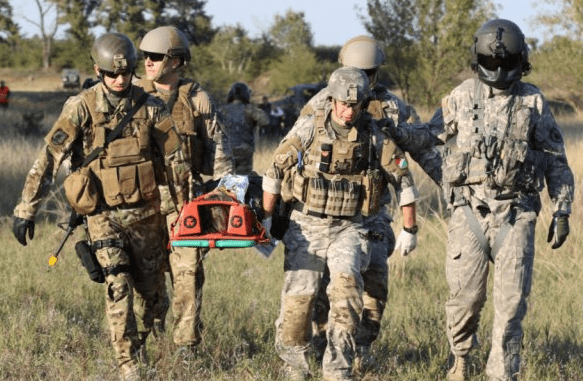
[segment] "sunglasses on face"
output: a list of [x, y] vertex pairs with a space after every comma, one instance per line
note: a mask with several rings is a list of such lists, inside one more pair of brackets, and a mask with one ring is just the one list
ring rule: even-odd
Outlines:
[[107, 71], [101, 70], [101, 74], [106, 77], [111, 79], [115, 79], [119, 76], [125, 77], [130, 75], [133, 73], [130, 71], [124, 71], [116, 73], [111, 72]]
[[149, 59], [153, 62], [159, 62], [163, 60], [166, 54], [147, 52], [143, 52], [144, 60]]

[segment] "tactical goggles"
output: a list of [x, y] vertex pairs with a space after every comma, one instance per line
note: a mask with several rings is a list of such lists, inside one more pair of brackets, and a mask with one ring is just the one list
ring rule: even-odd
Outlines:
[[503, 70], [508, 71], [515, 69], [521, 61], [521, 54], [514, 54], [508, 55], [504, 58], [498, 55], [488, 55], [478, 54], [478, 64], [487, 70], [492, 71], [496, 71], [499, 67]]
[[161, 53], [143, 52], [143, 54], [144, 60], [149, 59], [153, 62], [159, 62], [163, 60], [165, 56], [166, 55]]

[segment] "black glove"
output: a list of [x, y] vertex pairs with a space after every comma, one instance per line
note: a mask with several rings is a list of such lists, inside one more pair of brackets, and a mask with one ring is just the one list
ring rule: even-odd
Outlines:
[[568, 215], [561, 215], [553, 217], [549, 230], [547, 241], [550, 243], [555, 237], [555, 241], [552, 246], [552, 249], [556, 249], [560, 247], [565, 241], [570, 232], [569, 228]]
[[34, 229], [35, 225], [34, 221], [29, 220], [17, 217], [14, 217], [13, 226], [13, 233], [16, 238], [23, 246], [27, 246], [26, 236], [28, 230], [28, 235], [30, 240], [32, 240], [34, 236]]

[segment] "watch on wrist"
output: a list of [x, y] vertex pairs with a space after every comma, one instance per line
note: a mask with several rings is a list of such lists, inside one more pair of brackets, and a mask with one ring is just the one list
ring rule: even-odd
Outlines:
[[418, 226], [416, 225], [415, 225], [411, 227], [403, 227], [403, 230], [407, 232], [408, 233], [416, 235], [418, 231]]

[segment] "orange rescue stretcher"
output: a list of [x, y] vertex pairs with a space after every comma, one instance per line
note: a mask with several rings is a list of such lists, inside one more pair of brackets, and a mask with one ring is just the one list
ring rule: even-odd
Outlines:
[[172, 226], [172, 231], [169, 244], [174, 247], [228, 248], [239, 248], [252, 247], [256, 245], [269, 243], [269, 239], [265, 228], [259, 223], [255, 214], [248, 205], [239, 202], [235, 196], [224, 190], [214, 190], [195, 199], [184, 205], [176, 221]]

